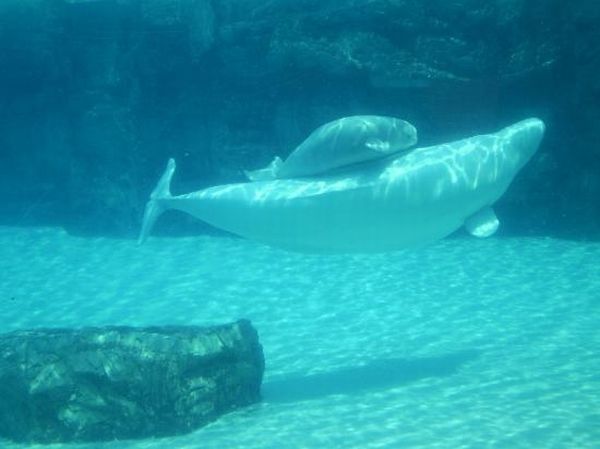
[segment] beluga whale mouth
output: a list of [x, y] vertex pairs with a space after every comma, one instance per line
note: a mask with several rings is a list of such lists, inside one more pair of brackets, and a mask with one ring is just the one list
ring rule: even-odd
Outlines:
[[[170, 159], [146, 206], [139, 242], [145, 241], [158, 217], [166, 210], [175, 209], [185, 212], [216, 227], [249, 239], [285, 249], [310, 253], [366, 253], [390, 251], [419, 246], [447, 236], [463, 226], [475, 237], [488, 237], [496, 232], [500, 223], [491, 206], [503, 195], [515, 176], [537, 150], [545, 131], [545, 124], [538, 118], [529, 118], [491, 134], [479, 135], [448, 143], [406, 150], [382, 159], [355, 164], [345, 170], [320, 173], [306, 177], [271, 177], [265, 180], [217, 186], [178, 196], [170, 195], [170, 183], [176, 167], [174, 159]], [[366, 135], [365, 142], [375, 141]]]

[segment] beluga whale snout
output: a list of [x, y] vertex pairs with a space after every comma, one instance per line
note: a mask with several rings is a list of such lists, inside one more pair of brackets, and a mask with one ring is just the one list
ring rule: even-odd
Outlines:
[[506, 128], [500, 132], [501, 136], [505, 141], [506, 148], [513, 152], [515, 158], [519, 158], [522, 162], [519, 169], [529, 160], [537, 150], [545, 132], [545, 125], [542, 120], [535, 118], [532, 118], [522, 121], [515, 125]]
[[[257, 181], [217, 186], [178, 196], [170, 195], [170, 183], [176, 167], [173, 159], [169, 160], [167, 167], [147, 203], [139, 239], [140, 244], [147, 238], [156, 219], [166, 210], [175, 209], [186, 212], [216, 227], [255, 241], [290, 250], [312, 253], [362, 253], [390, 251], [422, 245], [447, 236], [463, 226], [474, 236], [487, 237], [495, 233], [500, 223], [491, 207], [505, 192], [516, 175], [537, 150], [545, 132], [545, 124], [539, 119], [531, 117], [491, 134], [479, 135], [448, 143], [411, 149], [411, 139], [398, 139], [396, 119], [373, 116], [359, 116], [350, 120], [335, 139], [309, 140], [318, 134], [313, 133], [307, 140], [311, 145], [300, 146], [284, 161], [279, 159], [276, 164], [288, 164], [287, 172], [302, 172], [291, 177], [278, 167], [267, 167], [256, 176]], [[356, 153], [368, 153], [374, 148], [395, 149], [381, 158], [371, 158], [348, 165], [334, 166], [339, 158], [352, 159]], [[315, 157], [333, 167], [312, 173], [305, 161]], [[331, 148], [324, 144], [338, 141], [353, 142], [349, 147]], [[416, 138], [416, 130], [411, 132], [408, 122], [403, 122], [403, 129]], [[302, 164], [293, 161], [295, 155], [302, 156]], [[357, 120], [367, 120], [366, 124], [360, 124]]]

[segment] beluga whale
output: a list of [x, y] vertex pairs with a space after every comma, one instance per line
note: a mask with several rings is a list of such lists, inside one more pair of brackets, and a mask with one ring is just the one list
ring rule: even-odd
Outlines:
[[[173, 209], [183, 211], [216, 227], [255, 241], [288, 250], [321, 254], [385, 252], [420, 246], [445, 237], [462, 227], [475, 237], [489, 237], [497, 231], [500, 222], [491, 207], [505, 192], [516, 175], [536, 152], [545, 132], [544, 122], [537, 118], [529, 118], [492, 133], [427, 147], [409, 148], [416, 140], [416, 130], [407, 122], [392, 124], [397, 119], [374, 116], [358, 116], [346, 126], [335, 125], [319, 139], [318, 129], [283, 161], [278, 158], [266, 169], [246, 173], [251, 181], [217, 186], [175, 197], [170, 191], [170, 183], [176, 168], [175, 160], [170, 159], [146, 206], [139, 242], [145, 241], [158, 217], [166, 210]], [[325, 168], [311, 169], [311, 160], [317, 160]], [[377, 127], [362, 122], [376, 121]]]
[[336, 169], [354, 164], [382, 158], [399, 152], [413, 146], [417, 141], [417, 132], [415, 127], [406, 121], [392, 117], [372, 116], [350, 116], [329, 122], [319, 127], [310, 134], [284, 161], [278, 155], [266, 168], [245, 172], [248, 179], [254, 181], [313, 176], [326, 173]]

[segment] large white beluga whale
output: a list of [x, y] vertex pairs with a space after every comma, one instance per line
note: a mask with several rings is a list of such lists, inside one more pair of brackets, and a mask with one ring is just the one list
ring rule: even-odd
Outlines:
[[[249, 173], [256, 181], [217, 186], [184, 195], [171, 196], [170, 184], [176, 164], [172, 158], [147, 203], [139, 239], [140, 244], [146, 239], [159, 215], [170, 208], [184, 211], [216, 227], [246, 238], [284, 249], [313, 253], [354, 253], [383, 252], [419, 246], [447, 236], [463, 226], [476, 237], [488, 237], [496, 232], [499, 222], [491, 206], [505, 193], [515, 176], [537, 150], [545, 130], [544, 123], [535, 117], [518, 122], [492, 134], [480, 135], [448, 143], [413, 149], [407, 149], [416, 139], [409, 127], [402, 127], [403, 139], [389, 126], [370, 128], [349, 126], [341, 132], [350, 154], [367, 148], [394, 149], [381, 152], [381, 157], [368, 156], [349, 165], [334, 163], [341, 148], [309, 146], [311, 152], [319, 152], [331, 167], [314, 174], [303, 165], [301, 175], [277, 176], [282, 164], [286, 164], [293, 154], [284, 161], [280, 160], [263, 170]], [[350, 141], [345, 133], [364, 133], [361, 138]], [[333, 146], [337, 140], [330, 138], [326, 141]], [[372, 118], [362, 115], [361, 120]]]

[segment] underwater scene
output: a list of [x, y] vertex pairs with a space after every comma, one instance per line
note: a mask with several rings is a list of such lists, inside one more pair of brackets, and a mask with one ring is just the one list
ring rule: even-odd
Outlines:
[[1, 449], [391, 448], [507, 448], [600, 449], [600, 76], [600, 3], [594, 0], [111, 0], [4, 0], [0, 1], [0, 431]]

